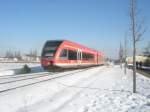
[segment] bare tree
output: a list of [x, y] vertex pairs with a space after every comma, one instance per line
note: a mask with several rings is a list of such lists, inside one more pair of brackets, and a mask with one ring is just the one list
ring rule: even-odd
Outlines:
[[123, 47], [120, 41], [119, 55], [120, 66], [122, 70], [122, 68], [123, 56]]
[[19, 61], [22, 60], [21, 52], [19, 51], [15, 51], [14, 55], [15, 59], [16, 57]]
[[30, 50], [30, 52], [26, 55], [28, 55], [30, 59], [28, 60], [32, 61], [36, 61], [38, 56], [37, 55], [37, 50]]
[[124, 68], [124, 72], [126, 75], [126, 70], [127, 64], [126, 60], [127, 56], [127, 33], [125, 34], [124, 43], [124, 63], [125, 61]]
[[145, 31], [145, 29], [143, 29], [143, 24], [142, 23], [140, 24], [137, 20], [137, 13], [136, 0], [131, 0], [131, 9], [130, 14], [131, 26], [131, 30], [133, 42], [133, 93], [136, 93], [136, 50], [137, 42], [138, 42]]
[[5, 58], [12, 59], [14, 58], [14, 55], [12, 51], [11, 50], [7, 50], [9, 51], [6, 51]]

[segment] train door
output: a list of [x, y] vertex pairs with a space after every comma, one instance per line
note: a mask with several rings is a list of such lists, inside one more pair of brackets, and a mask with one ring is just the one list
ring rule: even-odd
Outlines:
[[77, 54], [77, 61], [78, 65], [80, 65], [82, 61], [82, 53], [81, 49], [78, 49]]
[[99, 63], [99, 56], [97, 52], [97, 58], [96, 56], [97, 60], [97, 66]]

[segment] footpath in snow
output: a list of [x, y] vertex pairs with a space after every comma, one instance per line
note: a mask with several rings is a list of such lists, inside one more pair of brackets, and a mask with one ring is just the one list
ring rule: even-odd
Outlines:
[[97, 67], [83, 72], [53, 80], [42, 83], [27, 87], [18, 89], [4, 93], [0, 93], [0, 111], [3, 112], [150, 112], [150, 79], [147, 78], [137, 73], [137, 93], [135, 94], [132, 93], [132, 71], [128, 70], [126, 76], [123, 72], [119, 66], [100, 66], [102, 67]]

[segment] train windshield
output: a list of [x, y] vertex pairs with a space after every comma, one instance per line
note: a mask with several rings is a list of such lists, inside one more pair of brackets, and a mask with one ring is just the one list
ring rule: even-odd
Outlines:
[[62, 42], [63, 41], [47, 41], [43, 49], [42, 56], [43, 57], [44, 57], [48, 58], [53, 59], [54, 56], [59, 46]]

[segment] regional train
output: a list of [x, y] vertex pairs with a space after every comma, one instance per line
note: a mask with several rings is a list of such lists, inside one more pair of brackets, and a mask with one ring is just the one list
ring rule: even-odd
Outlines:
[[46, 42], [43, 48], [41, 58], [41, 64], [44, 69], [51, 69], [55, 67], [56, 68], [74, 68], [91, 66], [98, 65], [103, 65], [105, 62], [104, 54], [103, 53], [89, 48], [79, 44], [66, 40], [50, 40]]

